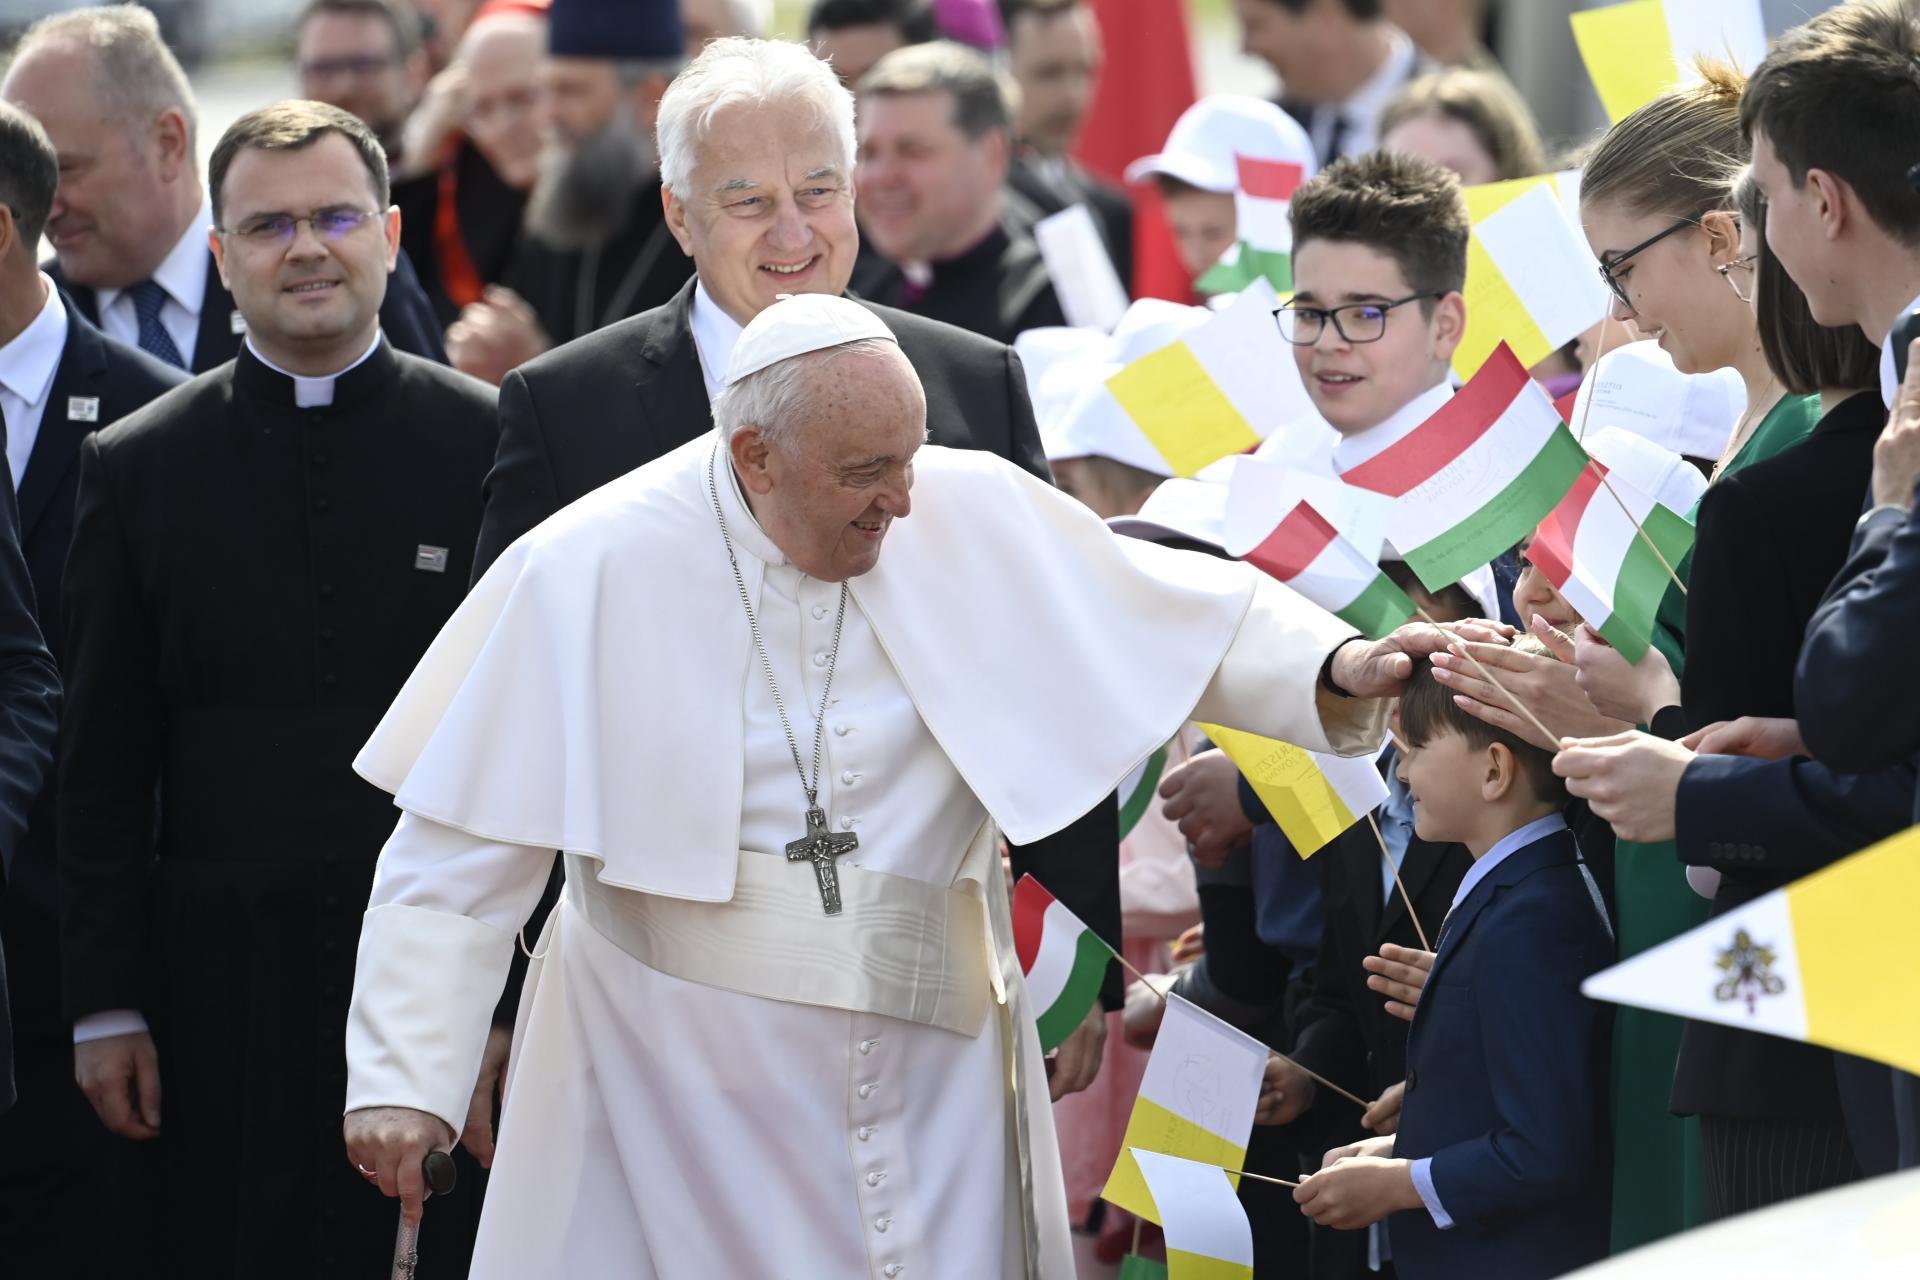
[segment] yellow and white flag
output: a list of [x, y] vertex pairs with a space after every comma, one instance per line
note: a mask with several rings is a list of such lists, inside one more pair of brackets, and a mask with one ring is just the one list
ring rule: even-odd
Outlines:
[[1306, 858], [1324, 847], [1388, 798], [1388, 790], [1373, 756], [1344, 757], [1314, 752], [1288, 743], [1216, 725], [1198, 724], [1199, 729], [1235, 763], [1301, 858]]
[[1466, 327], [1452, 364], [1462, 378], [1471, 378], [1504, 340], [1529, 369], [1578, 336], [1605, 316], [1610, 298], [1580, 224], [1578, 209], [1580, 171], [1567, 171], [1469, 187], [1463, 192], [1472, 224], [1464, 295], [1467, 311]]
[[1130, 1151], [1145, 1179], [1165, 1235], [1169, 1280], [1250, 1280], [1253, 1274], [1253, 1250], [1250, 1224], [1228, 1172], [1218, 1167], [1141, 1149]]
[[1590, 997], [1809, 1042], [1920, 1072], [1920, 1002], [1910, 998], [1905, 974], [1910, 970], [1913, 912], [1920, 899], [1920, 826], [1713, 919], [1706, 924], [1587, 979], [1581, 990]]
[[1733, 63], [1749, 74], [1767, 54], [1766, 32], [1760, 0], [1630, 0], [1624, 3], [1572, 13], [1571, 23], [1578, 48], [1610, 120], [1616, 122], [1663, 92], [1693, 77], [1692, 64], [1700, 56]]
[[1236, 1170], [1243, 1165], [1269, 1052], [1265, 1045], [1178, 996], [1171, 994], [1123, 1139], [1121, 1153], [1103, 1191], [1103, 1198], [1139, 1217], [1166, 1226], [1131, 1149], [1151, 1151]]

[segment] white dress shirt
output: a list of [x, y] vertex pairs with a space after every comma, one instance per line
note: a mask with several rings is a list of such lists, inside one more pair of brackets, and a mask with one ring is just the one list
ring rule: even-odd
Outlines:
[[1452, 399], [1454, 392], [1449, 382], [1445, 380], [1417, 396], [1380, 424], [1352, 435], [1342, 437], [1334, 447], [1332, 461], [1335, 475], [1343, 475], [1382, 453], [1405, 438]]
[[691, 313], [690, 324], [709, 400], [713, 400], [724, 386], [724, 375], [743, 327], [717, 305], [706, 290], [703, 283], [696, 283]]
[[[161, 323], [171, 337], [188, 369], [192, 369], [208, 275], [213, 268], [207, 235], [213, 220], [210, 200], [203, 198], [202, 207], [151, 277], [167, 294], [160, 316]], [[139, 321], [132, 295], [126, 289], [99, 289], [97, 295], [101, 328], [110, 336], [131, 346], [139, 346]]]
[[[1900, 382], [1896, 372], [1894, 346], [1898, 324], [1898, 318], [1882, 345], [1880, 365], [1880, 379], [1884, 405], [1891, 411], [1897, 398]], [[1911, 311], [1920, 309], [1920, 297], [1916, 299], [1901, 311], [1901, 318]]]
[[69, 322], [60, 294], [43, 272], [40, 277], [45, 295], [43, 306], [33, 320], [0, 350], [0, 409], [5, 415], [7, 462], [16, 490], [20, 484], [33, 449], [68, 334]]

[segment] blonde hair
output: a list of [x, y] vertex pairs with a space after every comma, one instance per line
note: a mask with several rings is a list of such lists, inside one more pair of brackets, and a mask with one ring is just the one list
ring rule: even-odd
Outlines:
[[1500, 180], [1532, 176], [1545, 170], [1545, 155], [1539, 132], [1527, 105], [1502, 75], [1478, 70], [1449, 68], [1415, 79], [1402, 88], [1386, 106], [1379, 121], [1379, 135], [1383, 138], [1405, 121], [1432, 115], [1464, 125], [1494, 162]]
[[1694, 64], [1700, 81], [1673, 89], [1627, 115], [1606, 132], [1589, 156], [1582, 174], [1580, 196], [1583, 207], [1617, 200], [1634, 214], [1662, 214], [1685, 219], [1732, 208], [1727, 175], [1749, 163], [1751, 148], [1740, 127], [1740, 103], [1745, 84], [1744, 74], [1728, 63], [1702, 58]]

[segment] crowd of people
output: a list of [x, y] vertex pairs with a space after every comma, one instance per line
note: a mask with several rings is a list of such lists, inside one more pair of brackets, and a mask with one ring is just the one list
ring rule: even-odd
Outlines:
[[[1582, 980], [1920, 822], [1920, 719], [1903, 640], [1920, 596], [1920, 368], [1920, 13], [1895, 0], [1849, 0], [1778, 36], [1749, 72], [1713, 60], [1592, 138], [1549, 145], [1470, 3], [1234, 0], [1243, 47], [1280, 77], [1280, 99], [1206, 94], [1110, 182], [1074, 158], [1105, 67], [1094, 0], [814, 0], [802, 43], [774, 39], [762, 0], [312, 0], [295, 27], [300, 97], [247, 111], [203, 154], [193, 86], [145, 7], [71, 8], [25, 31], [0, 78], [0, 402], [11, 485], [0, 485], [0, 943], [0, 1272], [21, 1275], [368, 1275], [392, 1262], [396, 1211], [420, 1218], [425, 1151], [453, 1150], [459, 1179], [429, 1202], [418, 1276], [1061, 1275], [1160, 1249], [1158, 1230], [1102, 1199], [1172, 994], [1272, 1048], [1240, 1184], [1259, 1276], [1554, 1276], [1696, 1226], [1920, 1163], [1920, 1080], [1815, 1044], [1588, 1000]], [[1227, 555], [1232, 463], [1185, 476], [1102, 399], [1107, 378], [1262, 287], [1310, 411], [1257, 450], [1320, 483], [1352, 485], [1455, 399], [1472, 234], [1466, 188], [1570, 170], [1608, 313], [1528, 372], [1558, 400], [1631, 366], [1641, 404], [1596, 413], [1586, 452], [1693, 524], [1636, 662], [1579, 613], [1529, 540], [1437, 590], [1387, 545], [1379, 567], [1428, 619], [1372, 640]], [[1040, 1063], [1004, 923], [1004, 876], [1030, 875], [1117, 952], [1092, 1012]], [[1375, 760], [1388, 800], [1308, 859], [1205, 723]], [[1129, 299], [1155, 253], [1177, 265], [1181, 297], [1134, 299], [1115, 329], [1090, 328], [1041, 226], [1075, 209]], [[1286, 251], [1264, 256], [1246, 214], [1250, 167], [1286, 174]]]

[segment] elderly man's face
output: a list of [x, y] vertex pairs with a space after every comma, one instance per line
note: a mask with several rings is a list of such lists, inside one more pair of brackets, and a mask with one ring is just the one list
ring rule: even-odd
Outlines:
[[701, 280], [719, 308], [743, 326], [783, 294], [820, 293], [837, 295], [845, 290], [858, 250], [853, 187], [842, 148], [833, 132], [814, 123], [806, 112], [736, 105], [720, 112], [701, 143], [687, 191], [666, 190], [666, 221], [684, 251], [693, 257]]
[[999, 191], [1005, 176], [1008, 145], [1004, 132], [990, 131], [977, 140], [969, 139], [954, 121], [955, 104], [951, 92], [869, 95], [862, 98], [858, 119], [860, 152], [858, 172], [860, 222], [878, 250], [895, 263], [923, 263], [960, 254], [990, 231], [999, 208]]
[[494, 171], [509, 185], [522, 191], [531, 187], [537, 177], [542, 141], [538, 111], [538, 75], [544, 52], [544, 24], [536, 20], [516, 17], [489, 18], [470, 30], [459, 57], [465, 72], [465, 130]]
[[840, 581], [872, 571], [892, 521], [909, 515], [914, 457], [926, 438], [925, 398], [916, 375], [897, 347], [878, 354], [821, 353], [801, 358], [813, 364], [804, 378], [800, 420], [783, 424], [784, 440], [769, 444], [753, 429], [743, 429], [732, 437], [730, 454], [760, 526], [798, 569], [819, 581]]

